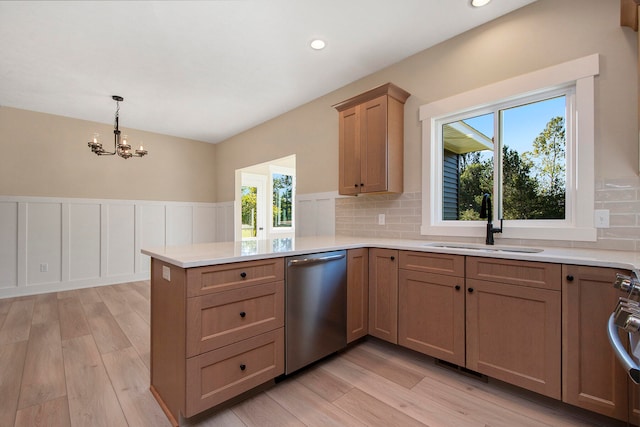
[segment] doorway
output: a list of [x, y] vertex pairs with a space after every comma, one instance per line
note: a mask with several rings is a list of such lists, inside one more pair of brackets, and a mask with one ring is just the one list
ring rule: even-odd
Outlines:
[[293, 237], [295, 233], [295, 192], [296, 180], [295, 155], [282, 158], [236, 170], [235, 233], [235, 240], [260, 240], [284, 237]]

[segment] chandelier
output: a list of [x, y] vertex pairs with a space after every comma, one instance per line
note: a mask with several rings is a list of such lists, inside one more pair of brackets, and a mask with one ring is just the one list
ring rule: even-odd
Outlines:
[[87, 143], [92, 152], [100, 156], [105, 155], [117, 155], [125, 159], [132, 157], [142, 157], [148, 154], [147, 150], [144, 149], [142, 145], [132, 153], [131, 151], [131, 147], [127, 142], [127, 138], [125, 134], [122, 139], [120, 138], [121, 132], [119, 129], [119, 103], [125, 99], [121, 96], [113, 95], [112, 98], [116, 103], [116, 108], [114, 126], [114, 151], [107, 151], [103, 148], [102, 143], [98, 142], [98, 134], [94, 134], [93, 140]]

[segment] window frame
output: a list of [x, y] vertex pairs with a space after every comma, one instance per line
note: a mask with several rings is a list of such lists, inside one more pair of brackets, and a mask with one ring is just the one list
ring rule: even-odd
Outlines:
[[[458, 117], [491, 112], [508, 105], [529, 99], [541, 99], [572, 87], [574, 91], [567, 99], [567, 110], [565, 121], [567, 135], [566, 158], [566, 211], [564, 220], [505, 220], [503, 232], [495, 238], [595, 241], [597, 237], [594, 221], [594, 158], [595, 76], [599, 74], [599, 55], [595, 54], [499, 82], [427, 104], [420, 107], [420, 119], [422, 123], [422, 235], [466, 237], [484, 237], [486, 232], [486, 221], [442, 220], [442, 148], [439, 123], [444, 119], [451, 121]], [[501, 151], [494, 159], [495, 165], [501, 165]], [[499, 171], [494, 167], [494, 182]], [[499, 209], [494, 209], [496, 222]], [[494, 121], [500, 120], [496, 114]]]
[[[268, 186], [267, 193], [269, 196], [268, 207], [268, 225], [269, 235], [290, 234], [295, 233], [295, 215], [296, 209], [295, 205], [296, 195], [296, 176], [295, 169], [281, 166], [269, 165]], [[291, 214], [292, 218], [290, 227], [274, 227], [273, 224], [273, 176], [274, 174], [287, 175], [292, 177], [292, 210]]]

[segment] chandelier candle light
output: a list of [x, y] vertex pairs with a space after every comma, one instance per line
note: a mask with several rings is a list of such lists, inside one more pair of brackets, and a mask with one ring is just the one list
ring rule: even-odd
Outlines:
[[131, 151], [131, 146], [127, 143], [127, 139], [126, 135], [120, 140], [121, 131], [119, 129], [119, 103], [125, 99], [121, 96], [113, 95], [112, 98], [116, 103], [116, 109], [114, 127], [114, 151], [111, 152], [103, 150], [102, 143], [98, 142], [98, 134], [94, 134], [93, 140], [87, 143], [92, 152], [100, 156], [103, 155], [112, 155], [116, 154], [125, 159], [132, 157], [142, 157], [148, 154], [147, 150], [144, 149], [142, 145], [133, 153]]

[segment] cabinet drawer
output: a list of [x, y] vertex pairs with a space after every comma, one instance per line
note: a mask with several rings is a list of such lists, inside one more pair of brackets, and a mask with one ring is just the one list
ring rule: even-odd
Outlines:
[[279, 329], [188, 359], [187, 364], [186, 381], [187, 387], [185, 416], [190, 417], [266, 382], [271, 380], [284, 372], [284, 328]]
[[282, 258], [270, 259], [227, 264], [188, 269], [187, 272], [187, 296], [190, 297], [212, 293], [226, 291], [235, 288], [260, 284], [275, 281], [284, 280], [284, 262]]
[[466, 266], [466, 279], [475, 279], [507, 284], [554, 290], [561, 290], [561, 265], [551, 263], [498, 259], [478, 257], [467, 257]]
[[424, 252], [400, 251], [400, 259], [399, 268], [402, 269], [463, 277], [464, 275], [464, 267], [465, 265], [464, 256], [458, 255], [440, 254]]
[[284, 326], [284, 282], [280, 281], [223, 292], [187, 299], [187, 358]]

